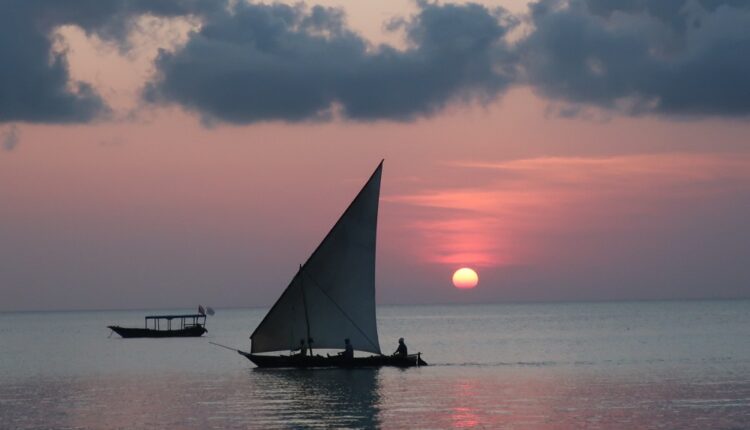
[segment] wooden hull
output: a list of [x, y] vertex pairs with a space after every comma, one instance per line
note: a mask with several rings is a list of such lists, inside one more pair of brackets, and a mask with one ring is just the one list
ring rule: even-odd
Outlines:
[[179, 337], [200, 337], [208, 330], [201, 326], [194, 326], [176, 330], [158, 330], [142, 328], [128, 328], [117, 326], [107, 326], [112, 330], [124, 338], [156, 338]]
[[304, 356], [274, 356], [253, 354], [242, 351], [237, 352], [246, 357], [257, 366], [263, 368], [311, 368], [334, 367], [348, 368], [377, 367], [389, 366], [394, 367], [410, 367], [425, 366], [428, 364], [417, 354], [404, 357], [384, 356], [357, 357], [347, 360], [338, 356], [322, 356], [318, 355], [310, 357]]

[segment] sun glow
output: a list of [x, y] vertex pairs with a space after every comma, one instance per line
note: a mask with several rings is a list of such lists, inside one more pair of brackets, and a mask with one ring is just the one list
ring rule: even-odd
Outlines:
[[475, 287], [478, 283], [478, 275], [473, 269], [469, 268], [459, 268], [453, 275], [452, 280], [455, 287], [461, 289], [470, 289]]

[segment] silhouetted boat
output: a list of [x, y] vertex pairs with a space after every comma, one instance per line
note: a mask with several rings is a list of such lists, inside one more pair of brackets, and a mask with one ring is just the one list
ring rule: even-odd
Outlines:
[[206, 314], [202, 312], [203, 308], [199, 307], [201, 313], [195, 314], [167, 315], [161, 315], [145, 316], [145, 328], [132, 328], [116, 326], [107, 326], [112, 330], [124, 338], [155, 338], [178, 337], [199, 337], [207, 332], [206, 326]]
[[384, 366], [403, 367], [425, 366], [428, 364], [421, 358], [421, 354], [414, 354], [404, 357], [384, 355], [376, 355], [364, 357], [355, 357], [351, 359], [346, 359], [339, 355], [329, 356], [316, 355], [310, 356], [292, 355], [284, 356], [264, 355], [248, 353], [243, 351], [237, 351], [242, 355], [246, 357], [259, 367], [268, 368], [278, 368], [297, 367], [301, 368], [318, 367], [380, 367]]
[[[368, 367], [391, 366], [405, 367], [426, 365], [419, 354], [404, 356], [387, 356], [382, 354], [378, 339], [375, 306], [375, 260], [377, 217], [382, 167], [382, 161], [370, 178], [331, 230], [304, 264], [252, 334], [251, 352], [237, 351], [260, 367]], [[343, 349], [345, 339], [349, 339], [354, 350], [377, 354], [369, 357], [354, 357], [313, 355], [312, 349]], [[289, 355], [261, 355], [265, 352], [291, 351]], [[307, 352], [304, 354], [293, 354], [298, 350]]]

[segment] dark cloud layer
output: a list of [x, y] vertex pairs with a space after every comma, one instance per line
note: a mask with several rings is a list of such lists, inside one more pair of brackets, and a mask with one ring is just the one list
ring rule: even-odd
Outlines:
[[0, 3], [0, 122], [87, 122], [109, 111], [104, 100], [89, 84], [71, 81], [65, 54], [53, 51], [53, 30], [62, 25], [76, 25], [126, 49], [133, 18], [146, 14], [164, 17], [197, 16], [203, 25], [190, 34], [186, 44], [175, 52], [162, 51], [156, 61], [157, 76], [145, 85], [143, 98], [153, 104], [177, 104], [211, 121], [242, 123], [269, 120], [299, 121], [331, 118], [334, 112], [353, 120], [405, 120], [432, 115], [454, 101], [491, 102], [512, 85], [529, 85], [546, 98], [569, 104], [563, 111], [576, 114], [582, 106], [594, 106], [634, 115], [654, 113], [670, 116], [711, 116], [748, 117], [750, 107], [750, 0], [541, 0], [532, 4], [528, 16], [530, 26], [527, 36], [511, 44], [506, 36], [523, 17], [471, 3], [461, 5], [418, 1], [415, 16], [391, 21], [388, 28], [403, 32], [407, 44], [405, 50], [386, 45], [373, 46], [349, 27], [341, 10], [315, 6], [249, 3], [220, 0], [9, 0]]
[[44, 122], [72, 122], [89, 120], [104, 108], [104, 103], [88, 84], [74, 82], [71, 89], [68, 85], [69, 78], [68, 67], [64, 54], [52, 53], [52, 41], [49, 33], [51, 28], [44, 17], [39, 15], [47, 10], [34, 7], [34, 2], [17, 1], [4, 3], [0, 13], [0, 122], [17, 121]]
[[615, 13], [646, 14], [668, 25], [674, 30], [683, 33], [689, 26], [698, 23], [691, 20], [691, 12], [695, 12], [695, 6], [710, 12], [715, 12], [719, 7], [726, 6], [737, 8], [749, 8], [750, 4], [747, 0], [697, 0], [693, 1], [683, 0], [584, 0], [589, 11], [596, 15], [609, 18]]
[[550, 0], [536, 3], [532, 8], [532, 21], [536, 30], [517, 47], [524, 56], [524, 64], [530, 84], [545, 96], [568, 102], [591, 105], [618, 110], [630, 114], [657, 113], [680, 116], [701, 116], [705, 115], [746, 116], [750, 111], [750, 2], [726, 0], [663, 0], [657, 1], [635, 0], [572, 0], [568, 2]]
[[53, 29], [63, 25], [77, 25], [89, 33], [95, 33], [108, 40], [123, 42], [127, 36], [132, 18], [146, 13], [156, 16], [180, 16], [193, 13], [206, 13], [214, 9], [223, 7], [220, 1], [195, 0], [149, 1], [143, 0], [5, 0], [0, 5], [0, 123], [17, 121], [49, 123], [86, 122], [108, 111], [106, 104], [90, 85], [80, 82], [71, 82], [65, 53], [53, 51]]
[[410, 19], [393, 22], [391, 27], [405, 30], [409, 48], [401, 50], [386, 45], [372, 46], [346, 26], [340, 10], [317, 6], [310, 8], [277, 4], [238, 4], [233, 10], [212, 16], [181, 50], [173, 53], [162, 52], [157, 60], [158, 79], [147, 87], [145, 94], [149, 101], [178, 103], [211, 119], [239, 123], [276, 119], [299, 120], [327, 117], [336, 106], [344, 117], [361, 120], [384, 119], [406, 120], [421, 115], [429, 115], [456, 99], [491, 100], [513, 80], [509, 49], [503, 38], [514, 22], [500, 10], [493, 11], [479, 5], [442, 5], [420, 2], [418, 13]]

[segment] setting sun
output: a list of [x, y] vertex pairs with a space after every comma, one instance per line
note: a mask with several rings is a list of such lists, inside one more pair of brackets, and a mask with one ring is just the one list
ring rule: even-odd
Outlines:
[[453, 275], [452, 280], [455, 287], [461, 289], [470, 289], [475, 287], [478, 283], [478, 275], [473, 269], [469, 268], [459, 268]]

